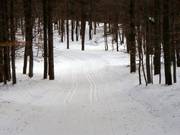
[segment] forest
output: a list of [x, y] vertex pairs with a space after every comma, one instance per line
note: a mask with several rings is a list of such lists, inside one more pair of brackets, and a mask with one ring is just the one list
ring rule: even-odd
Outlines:
[[180, 135], [180, 23], [180, 0], [0, 0], [0, 135]]
[[[20, 48], [24, 48], [24, 61], [22, 73], [28, 75], [31, 79], [33, 76], [33, 61], [34, 38], [38, 38], [42, 42], [38, 45], [43, 48], [44, 70], [43, 78], [53, 80], [55, 79], [54, 67], [53, 34], [54, 29], [58, 29], [61, 42], [66, 42], [68, 50], [70, 47], [70, 41], [76, 41], [81, 40], [81, 50], [84, 51], [86, 42], [85, 37], [86, 28], [89, 27], [89, 40], [92, 40], [94, 34], [96, 36], [96, 30], [100, 23], [104, 23], [104, 37], [105, 51], [108, 51], [107, 37], [112, 35], [112, 42], [116, 42], [116, 50], [119, 51], [119, 45], [124, 43], [126, 39], [127, 52], [130, 57], [130, 73], [138, 72], [139, 76], [139, 84], [141, 84], [144, 78], [146, 85], [152, 83], [153, 83], [153, 75], [159, 75], [159, 83], [161, 83], [161, 75], [164, 74], [165, 78], [165, 84], [170, 85], [177, 82], [177, 77], [176, 68], [180, 66], [180, 8], [180, 0], [99, 0], [0, 0], [0, 82], [5, 84], [10, 81], [14, 84], [16, 83], [16, 51]], [[17, 40], [17, 34], [20, 33], [24, 38], [24, 40]], [[164, 73], [161, 72], [163, 62]]]

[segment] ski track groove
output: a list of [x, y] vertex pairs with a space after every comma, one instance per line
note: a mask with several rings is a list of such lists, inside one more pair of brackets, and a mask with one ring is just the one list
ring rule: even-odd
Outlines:
[[76, 80], [78, 78], [74, 76], [76, 75], [73, 75], [73, 73], [71, 70], [71, 77], [73, 84], [70, 89], [65, 89], [68, 90], [68, 94], [66, 96], [64, 100], [64, 104], [70, 104], [73, 98], [73, 97], [75, 94], [78, 87], [78, 84]]
[[74, 86], [69, 97], [68, 103], [72, 103], [71, 102], [76, 93], [78, 86], [78, 84], [77, 79], [79, 78], [75, 77], [77, 75], [73, 75], [74, 85], [73, 83]]
[[90, 72], [91, 79], [94, 86], [94, 94], [95, 100], [97, 103], [99, 99], [98, 96], [98, 92], [97, 85], [95, 79], [96, 81], [95, 77], [96, 79], [95, 74], [95, 72], [91, 71], [93, 72]]
[[[79, 86], [78, 82], [79, 84], [77, 74], [72, 71], [74, 70], [71, 70], [71, 77], [73, 84], [69, 91], [68, 92], [68, 93], [64, 100], [64, 104], [69, 104], [73, 101], [72, 100], [76, 93]], [[76, 55], [76, 57], [71, 56], [63, 55], [64, 57], [70, 59], [72, 61], [78, 61], [79, 59]]]
[[[112, 114], [112, 104], [111, 104], [107, 101], [108, 102], [104, 103], [106, 105], [108, 112], [110, 116], [110, 118], [109, 122], [112, 134], [112, 135], [116, 135], [115, 132], [114, 125], [113, 127]], [[102, 94], [106, 92], [104, 88], [104, 92]], [[113, 77], [112, 76], [112, 78], [113, 78]]]
[[98, 101], [97, 96], [97, 86], [92, 75], [91, 71], [89, 70], [87, 74], [86, 72], [86, 76], [89, 83], [90, 95], [89, 96], [90, 100], [90, 104], [92, 104]]
[[[108, 122], [110, 126], [111, 132], [112, 135], [117, 135], [115, 132], [114, 125], [113, 127], [112, 115], [112, 111], [113, 113], [112, 108], [112, 103], [111, 105], [107, 99], [105, 103], [104, 100], [100, 100], [103, 101], [101, 104], [105, 105], [106, 110], [110, 116], [109, 117], [109, 121]], [[96, 76], [99, 76], [100, 79], [103, 80], [105, 75], [103, 73], [103, 75], [98, 72], [95, 73], [99, 74]], [[103, 93], [106, 93], [108, 91], [104, 91], [106, 90], [101, 88], [102, 91], [101, 92], [103, 98]], [[94, 74], [95, 76], [97, 75], [95, 74]]]

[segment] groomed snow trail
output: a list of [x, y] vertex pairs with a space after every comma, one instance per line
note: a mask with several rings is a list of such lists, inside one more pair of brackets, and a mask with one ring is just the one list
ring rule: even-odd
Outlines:
[[[20, 59], [17, 64], [18, 72], [18, 84], [14, 86], [0, 86], [0, 135], [180, 135], [180, 99], [176, 97], [180, 97], [179, 86], [170, 87], [160, 86], [158, 85], [146, 87], [142, 86], [138, 86], [137, 74], [129, 74], [129, 68], [127, 67], [129, 59], [127, 55], [121, 52], [106, 52], [98, 50], [82, 52], [74, 49], [68, 51], [62, 48], [56, 48], [55, 53], [55, 62], [56, 80], [54, 81], [42, 80], [43, 62], [35, 62], [35, 77], [31, 80], [21, 74], [22, 62]], [[163, 90], [158, 89], [162, 87]]]

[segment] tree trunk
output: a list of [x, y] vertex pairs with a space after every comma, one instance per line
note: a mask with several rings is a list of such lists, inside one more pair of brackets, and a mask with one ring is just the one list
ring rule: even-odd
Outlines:
[[61, 19], [61, 42], [65, 41], [64, 40], [64, 34], [65, 30], [64, 25], [64, 19]]
[[53, 45], [53, 29], [52, 14], [52, 1], [48, 0], [48, 42], [49, 56], [49, 78], [50, 80], [54, 80], [55, 76], [54, 78], [54, 53], [53, 48], [54, 50]]
[[79, 21], [76, 21], [76, 31], [75, 29], [76, 33], [76, 41], [80, 40], [79, 39]]
[[154, 61], [154, 73], [155, 75], [159, 74], [160, 76], [161, 72], [161, 43], [160, 41], [161, 37], [160, 30], [161, 32], [160, 27], [161, 29], [160, 20], [160, 0], [154, 0], [155, 6], [155, 33], [154, 31], [155, 39], [155, 46]]
[[47, 10], [47, 3], [48, 5], [47, 0], [42, 0], [43, 6], [43, 19], [44, 25], [43, 29], [44, 33], [44, 77], [42, 78], [47, 79], [48, 73], [48, 47], [47, 43], [48, 39], [47, 34], [48, 21], [47, 18], [48, 20], [47, 16], [48, 12], [47, 14], [48, 10], [47, 12], [48, 8]]
[[171, 19], [170, 23], [171, 35], [171, 42], [170, 42], [172, 47], [171, 51], [172, 53], [171, 54], [173, 66], [173, 80], [175, 84], [177, 81], [177, 79], [176, 72], [177, 74], [176, 69], [176, 65], [177, 67], [176, 62], [176, 46], [174, 42], [174, 37], [175, 33], [174, 32], [175, 28], [174, 25], [175, 27], [174, 20], [175, 22], [174, 18], [175, 16], [174, 12], [175, 14], [174, 7], [174, 0], [171, 0], [171, 17], [170, 21]]
[[131, 73], [136, 72], [136, 51], [135, 36], [135, 2], [134, 0], [130, 0], [130, 33], [129, 38], [130, 42], [129, 40], [130, 48], [130, 71]]
[[81, 50], [84, 51], [85, 49], [85, 36], [86, 22], [86, 17], [84, 13], [84, 7], [82, 4], [82, 6], [81, 9], [82, 7], [81, 12], [81, 34], [82, 42], [82, 46]]
[[170, 49], [171, 51], [170, 42], [170, 27], [169, 20], [170, 22], [169, 15], [169, 8], [170, 10], [169, 3], [170, 5], [169, 0], [164, 0], [163, 3], [163, 44], [164, 56], [165, 72], [165, 84], [170, 85], [172, 85], [172, 81], [171, 66], [171, 60]]
[[27, 66], [27, 58], [29, 55], [29, 77], [33, 77], [33, 54], [32, 43], [33, 35], [32, 28], [33, 30], [32, 21], [32, 1], [30, 0], [24, 0], [24, 6], [25, 22], [25, 29], [26, 33], [25, 36], [26, 44], [25, 49], [24, 60], [24, 64], [23, 73], [26, 74]]
[[75, 21], [71, 20], [71, 40], [74, 41], [74, 22]]
[[10, 30], [11, 34], [11, 42], [13, 42], [12, 46], [11, 47], [11, 57], [12, 71], [12, 83], [15, 84], [16, 84], [16, 76], [15, 61], [15, 48], [14, 44], [15, 40], [15, 27], [14, 23], [15, 25], [14, 18], [14, 0], [10, 0], [10, 26], [11, 32]]
[[69, 20], [67, 18], [66, 25], [66, 32], [67, 36], [66, 34], [67, 42], [67, 49], [71, 48], [69, 46]]

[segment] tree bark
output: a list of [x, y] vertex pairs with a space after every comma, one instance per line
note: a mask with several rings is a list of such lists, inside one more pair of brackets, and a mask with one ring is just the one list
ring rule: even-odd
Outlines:
[[165, 84], [170, 85], [172, 85], [172, 80], [171, 65], [171, 60], [170, 49], [171, 51], [170, 42], [170, 27], [169, 20], [170, 22], [169, 15], [169, 8], [170, 10], [169, 3], [170, 5], [169, 0], [164, 0], [163, 3], [163, 44], [164, 56], [165, 72]]
[[131, 73], [136, 72], [136, 51], [135, 36], [135, 2], [134, 0], [130, 0], [130, 33], [129, 38], [130, 42], [129, 40], [130, 48], [130, 71]]
[[25, 23], [25, 33], [26, 31], [25, 37], [26, 43], [24, 57], [24, 62], [23, 73], [26, 74], [27, 66], [27, 58], [29, 55], [29, 77], [33, 77], [33, 53], [32, 44], [33, 34], [32, 30], [33, 28], [32, 24], [33, 26], [32, 21], [32, 0], [24, 0], [24, 7]]
[[44, 74], [43, 78], [46, 79], [47, 79], [48, 73], [48, 42], [47, 44], [48, 40], [47, 33], [48, 22], [47, 13], [48, 15], [47, 11], [48, 13], [47, 9], [48, 11], [47, 7], [47, 3], [48, 5], [47, 0], [42, 0], [43, 6], [43, 20], [44, 24], [43, 28], [44, 34]]
[[53, 25], [52, 18], [53, 20], [52, 15], [52, 1], [48, 0], [48, 42], [49, 56], [49, 62], [48, 60], [49, 64], [49, 78], [50, 80], [54, 80], [55, 76], [54, 78], [54, 55], [53, 40]]
[[15, 25], [14, 18], [14, 0], [10, 0], [10, 25], [11, 39], [12, 44], [13, 43], [11, 47], [11, 57], [12, 71], [12, 83], [15, 84], [16, 84], [16, 75], [15, 60], [15, 48], [14, 44], [15, 40], [15, 27], [14, 23]]

